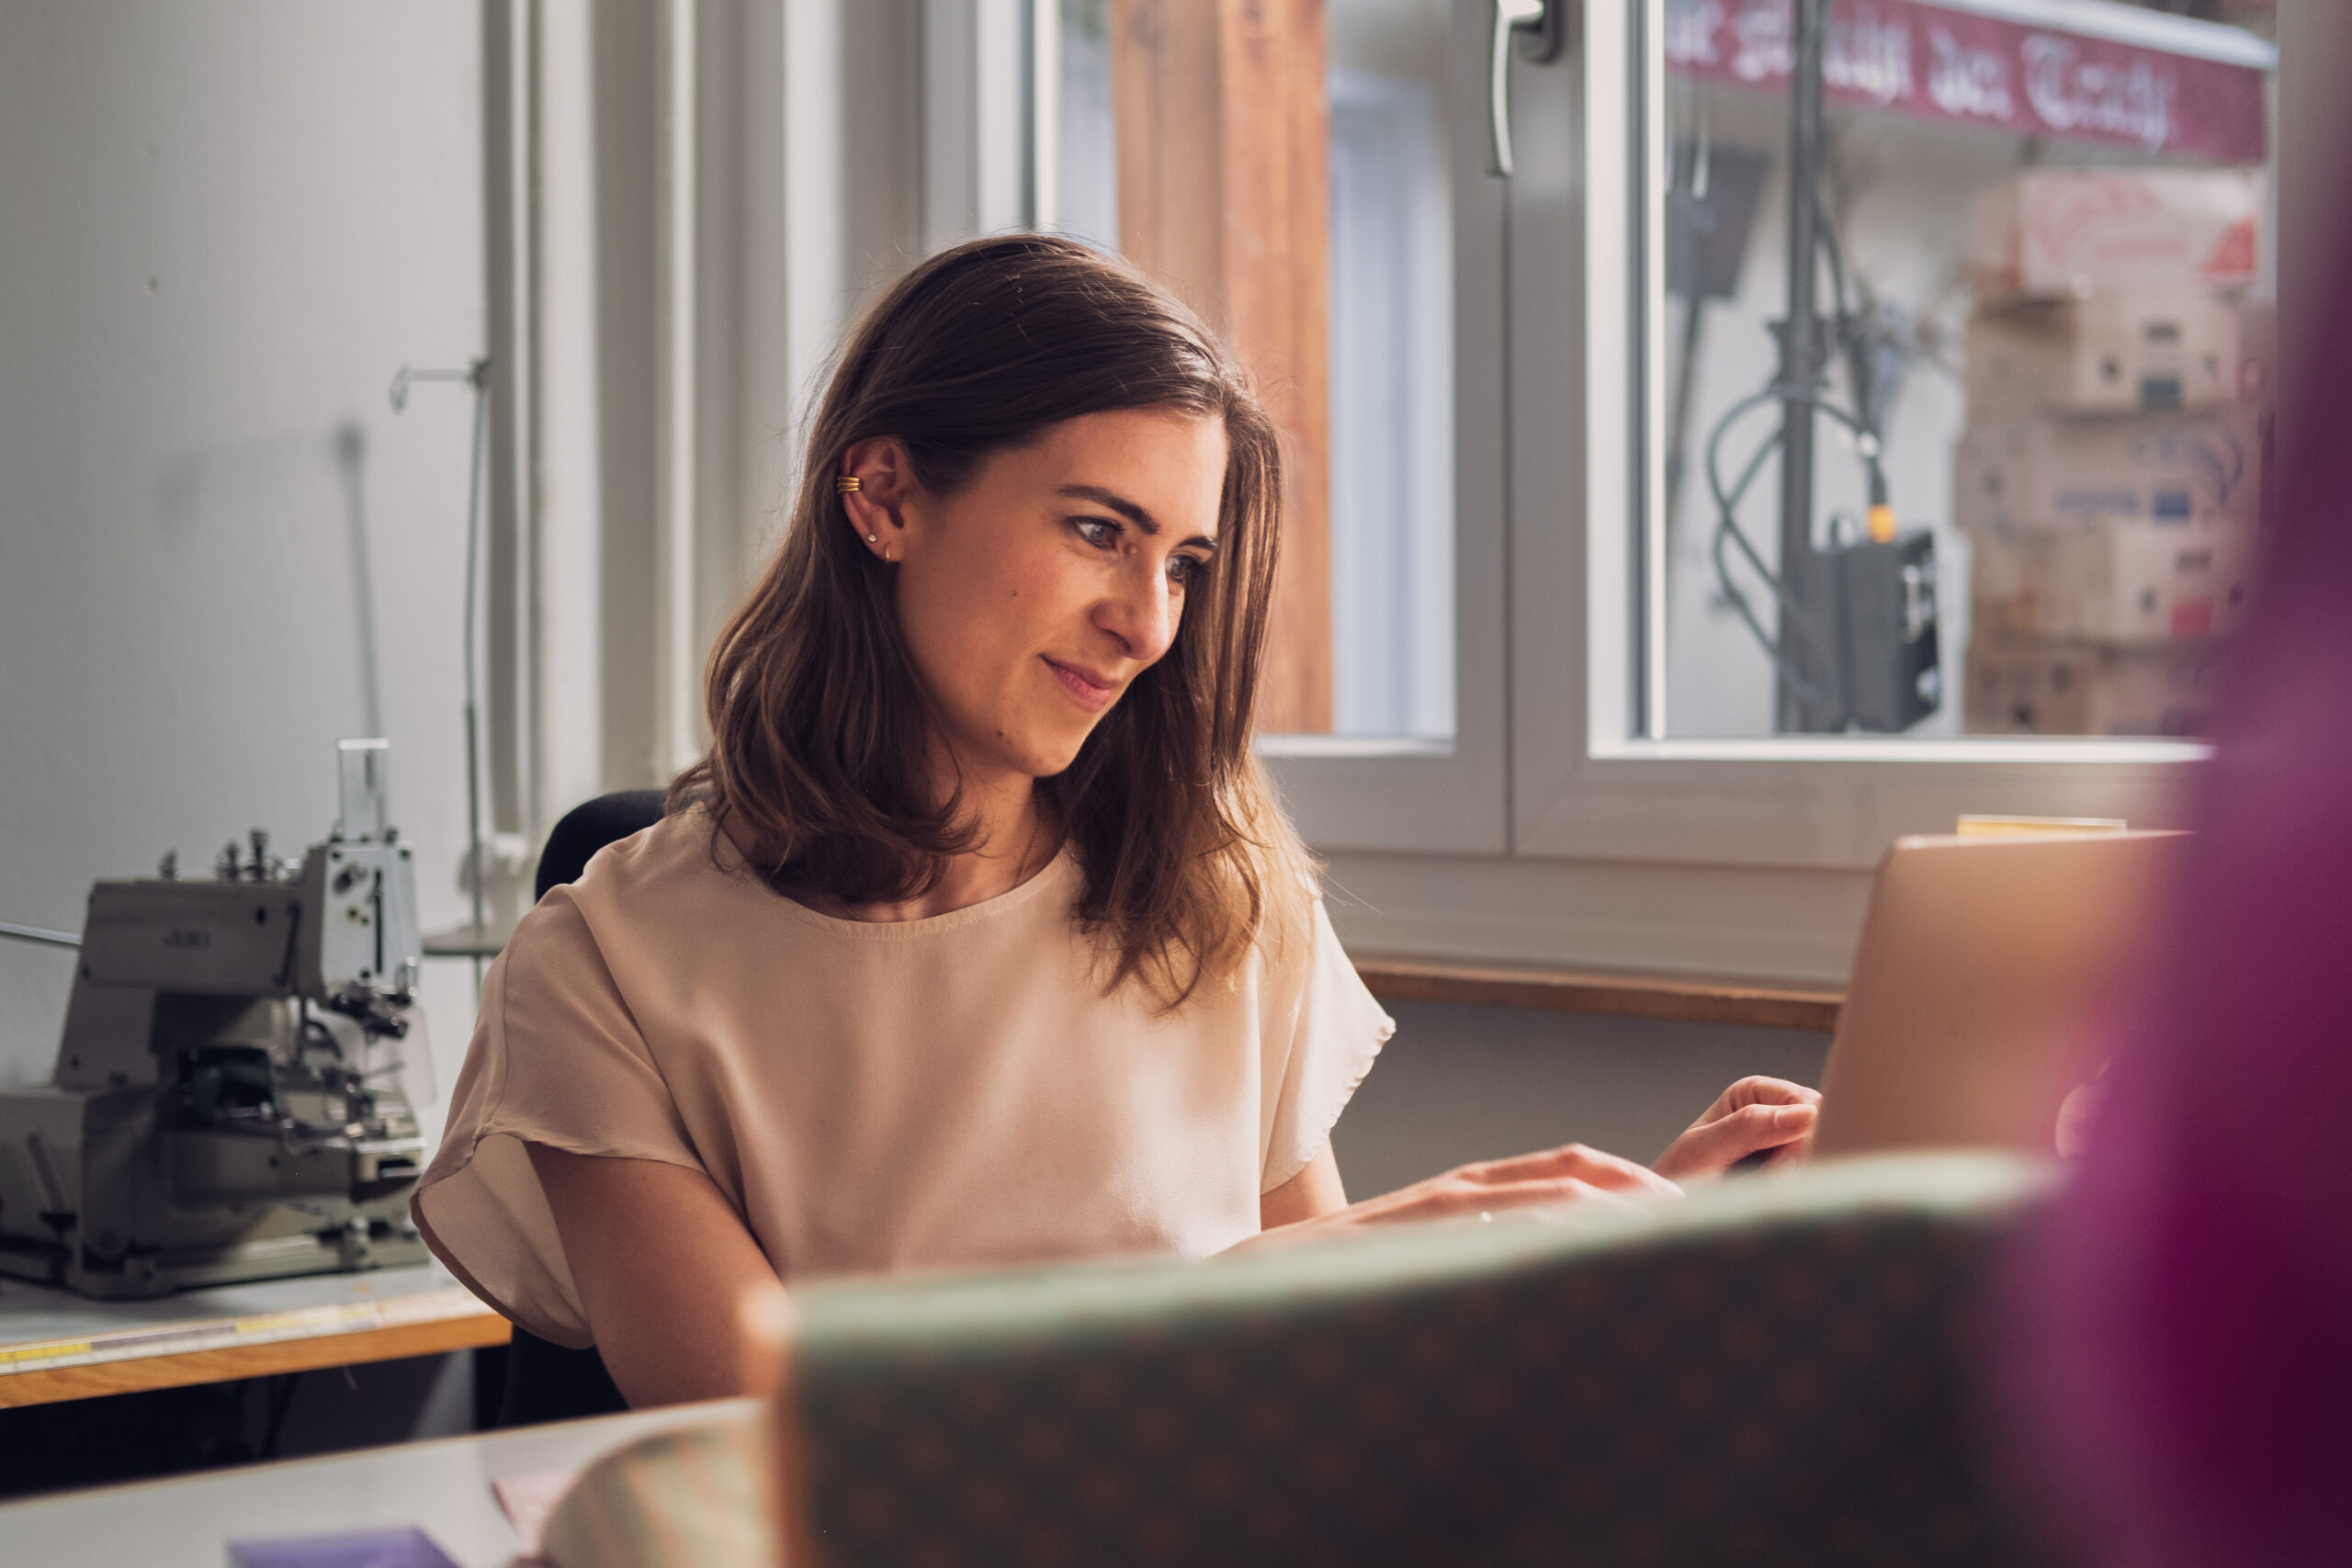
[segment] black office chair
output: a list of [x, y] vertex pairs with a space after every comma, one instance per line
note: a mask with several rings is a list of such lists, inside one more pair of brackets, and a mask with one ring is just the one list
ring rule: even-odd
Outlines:
[[[495, 1426], [507, 1427], [618, 1412], [628, 1408], [594, 1347], [571, 1350], [548, 1341], [517, 1325], [513, 1329]], [[658, 790], [634, 790], [605, 795], [573, 808], [554, 827], [537, 861], [534, 899], [544, 897], [552, 886], [576, 881], [598, 849], [655, 824], [662, 815], [664, 794]]]

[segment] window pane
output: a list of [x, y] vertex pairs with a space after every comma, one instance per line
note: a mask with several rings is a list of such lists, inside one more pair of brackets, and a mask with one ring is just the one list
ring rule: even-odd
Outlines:
[[1245, 8], [1144, 0], [1062, 0], [1057, 227], [1126, 254], [1203, 312], [1249, 364], [1283, 433], [1291, 475], [1284, 568], [1261, 724], [1267, 730], [1445, 740], [1453, 733], [1452, 218], [1447, 173], [1445, 82], [1450, 6], [1443, 0], [1280, 0]]
[[[1973, 0], [1666, 0], [1662, 287], [1648, 362], [1662, 391], [1652, 451], [1662, 592], [1666, 733], [1691, 739], [1856, 730], [1916, 734], [2188, 735], [2201, 731], [2214, 647], [2242, 613], [2255, 563], [2275, 338], [2268, 215], [2270, 7], [2202, 3], [2203, 21], [2097, 0], [2066, 10], [2067, 31]], [[1806, 60], [1818, 59], [1819, 109], [1805, 113]]]

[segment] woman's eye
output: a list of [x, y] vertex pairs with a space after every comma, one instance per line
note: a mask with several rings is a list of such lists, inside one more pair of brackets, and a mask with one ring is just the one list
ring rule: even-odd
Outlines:
[[1181, 586], [1192, 584], [1206, 569], [1207, 561], [1196, 557], [1180, 555], [1170, 558], [1168, 568], [1169, 580]]
[[1114, 545], [1121, 531], [1119, 525], [1107, 519], [1080, 517], [1073, 520], [1073, 525], [1085, 541], [1099, 548], [1109, 548]]

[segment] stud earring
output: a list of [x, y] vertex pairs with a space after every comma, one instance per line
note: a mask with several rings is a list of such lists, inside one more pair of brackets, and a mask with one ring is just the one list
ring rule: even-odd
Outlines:
[[866, 542], [870, 544], [877, 541], [877, 536], [874, 534], [870, 533], [865, 536]]

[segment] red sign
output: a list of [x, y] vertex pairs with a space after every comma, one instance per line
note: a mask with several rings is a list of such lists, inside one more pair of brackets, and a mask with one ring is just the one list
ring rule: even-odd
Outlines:
[[[2265, 71], [2259, 66], [2208, 58], [1912, 0], [1832, 0], [1824, 64], [1826, 97], [1832, 103], [1874, 107], [1926, 119], [1999, 127], [2015, 132], [2092, 141], [2221, 164], [2256, 164], [2266, 160]], [[1678, 73], [1760, 87], [1785, 88], [1793, 62], [1791, 0], [1666, 0], [1665, 47], [1668, 68]]]

